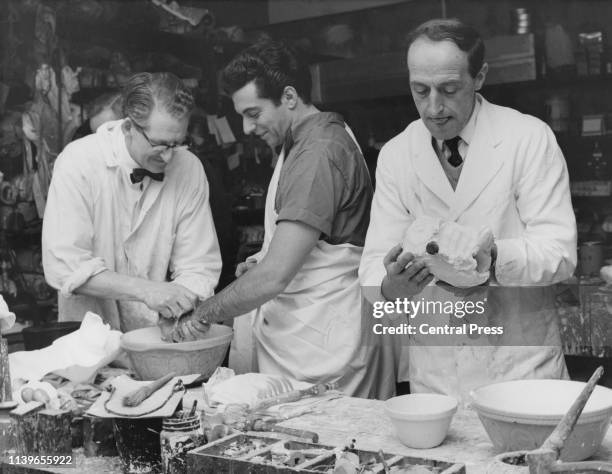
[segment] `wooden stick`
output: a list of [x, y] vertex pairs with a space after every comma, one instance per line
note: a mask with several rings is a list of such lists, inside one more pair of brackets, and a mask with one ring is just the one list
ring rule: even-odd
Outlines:
[[595, 387], [597, 382], [601, 377], [604, 370], [600, 365], [593, 374], [580, 394], [549, 437], [544, 442], [541, 448], [545, 450], [550, 449], [554, 450], [558, 456], [562, 448], [564, 443], [573, 429], [587, 402]]
[[379, 457], [384, 470], [384, 473], [387, 474], [391, 471], [390, 470], [389, 466], [385, 460], [384, 455], [384, 451], [383, 453], [382, 449], [379, 449], [377, 454], [378, 454]]
[[196, 410], [198, 402], [197, 398], [193, 403], [190, 411], [189, 412], [189, 417], [191, 417], [195, 415]]
[[308, 440], [314, 443], [318, 443], [319, 437], [317, 433], [311, 431], [279, 426], [276, 423], [276, 419], [273, 423], [262, 419], [257, 419], [253, 421], [251, 430], [255, 431], [274, 432], [286, 434], [290, 436]]
[[280, 395], [276, 397], [265, 399], [254, 406], [251, 410], [253, 412], [283, 403], [287, 403], [296, 401], [308, 396], [315, 395], [319, 395], [335, 388], [335, 384], [331, 383], [323, 383], [321, 384], [317, 384], [304, 390], [294, 390]]
[[127, 395], [123, 399], [123, 405], [133, 407], [140, 405], [145, 400], [150, 397], [153, 393], [161, 388], [173, 378], [175, 377], [175, 373], [171, 372], [145, 386], [142, 387]]
[[603, 373], [603, 368], [601, 365], [593, 374], [581, 392], [567, 412], [551, 434], [544, 442], [540, 448], [526, 453], [526, 459], [529, 466], [529, 474], [549, 474], [553, 472], [559, 472], [559, 468], [565, 470], [562, 464], [558, 460], [565, 441], [569, 436], [595, 387], [596, 383]]
[[12, 394], [10, 373], [9, 364], [8, 346], [7, 339], [0, 337], [0, 402], [12, 402]]

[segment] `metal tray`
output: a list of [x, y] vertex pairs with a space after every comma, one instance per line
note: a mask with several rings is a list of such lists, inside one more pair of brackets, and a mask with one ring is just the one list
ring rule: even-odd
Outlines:
[[[295, 473], [312, 474], [328, 474], [333, 472], [335, 461], [334, 447], [325, 445], [240, 433], [231, 435], [191, 451], [187, 455], [188, 472], [208, 474], [289, 474]], [[465, 465], [426, 458], [404, 456], [395, 454], [383, 453], [385, 461], [390, 468], [407, 468], [419, 466], [428, 469], [434, 474], [466, 474]], [[306, 451], [305, 455], [292, 460], [296, 465], [278, 464], [272, 460], [272, 450], [281, 447], [290, 450]], [[227, 450], [236, 445], [249, 443], [257, 447], [235, 455], [228, 455]], [[374, 458], [378, 460], [378, 454], [372, 451], [356, 450], [361, 463], [365, 463]], [[377, 474], [385, 472], [382, 464], [377, 462], [368, 470], [363, 471], [364, 474]]]

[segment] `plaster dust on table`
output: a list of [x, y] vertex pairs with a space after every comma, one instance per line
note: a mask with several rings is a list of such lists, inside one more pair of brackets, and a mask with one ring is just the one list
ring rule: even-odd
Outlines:
[[[468, 474], [484, 472], [480, 470], [470, 470], [470, 466], [486, 465], [497, 453], [490, 442], [480, 422], [471, 409], [465, 408], [458, 410], [453, 419], [448, 435], [440, 447], [429, 449], [412, 449], [405, 446], [399, 441], [389, 418], [384, 414], [382, 401], [343, 397], [318, 406], [316, 411], [281, 423], [282, 426], [319, 432], [321, 444], [340, 445], [347, 442], [347, 430], [351, 432], [350, 436], [356, 439], [359, 449], [378, 451], [380, 448], [386, 453], [394, 453], [422, 458], [438, 459], [443, 461], [464, 463], [468, 469]], [[466, 451], [466, 446], [475, 447]]]

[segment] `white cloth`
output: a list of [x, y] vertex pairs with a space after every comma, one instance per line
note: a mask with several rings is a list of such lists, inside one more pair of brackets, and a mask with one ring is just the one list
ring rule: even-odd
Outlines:
[[[477, 227], [485, 225], [493, 230], [498, 250], [495, 276], [502, 286], [547, 286], [571, 277], [576, 264], [576, 225], [571, 203], [567, 168], [561, 151], [550, 128], [538, 119], [507, 108], [491, 104], [479, 96], [481, 107], [476, 127], [456, 190], [452, 188], [431, 145], [431, 135], [421, 120], [415, 121], [383, 147], [379, 156], [371, 219], [360, 268], [360, 278], [367, 296], [372, 301], [381, 300], [380, 288], [385, 272], [383, 257], [392, 247], [401, 242], [408, 227], [415, 218], [426, 215]], [[473, 387], [497, 380], [526, 377], [559, 377], [567, 375], [560, 347], [556, 316], [549, 311], [529, 322], [552, 347], [423, 347], [405, 346], [400, 362], [400, 380], [410, 379], [412, 389], [443, 392], [463, 396]], [[520, 299], [505, 298], [504, 318], [520, 320]]]
[[[362, 306], [362, 299], [357, 271], [363, 249], [350, 244], [331, 245], [320, 239], [292, 281], [283, 293], [263, 305], [255, 312], [253, 323], [258, 368], [260, 372], [284, 376], [290, 379], [312, 383], [337, 382], [339, 390], [350, 396], [386, 399], [394, 394], [394, 366], [391, 356], [372, 333], [365, 317], [369, 319], [368, 305]], [[277, 215], [274, 205], [284, 154], [280, 154], [267, 193], [264, 224], [265, 234], [262, 250], [252, 258], [258, 261], [265, 256], [275, 231]]]
[[137, 166], [128, 153], [120, 121], [104, 123], [95, 133], [69, 144], [59, 156], [55, 164], [43, 222], [42, 253], [45, 276], [50, 285], [59, 290], [59, 320], [81, 320], [86, 311], [92, 311], [103, 316], [114, 328], [126, 331], [156, 324], [158, 315], [141, 302], [112, 300], [74, 294], [75, 290], [93, 276], [106, 270], [154, 281], [165, 281], [168, 273], [173, 281], [186, 287], [202, 298], [211, 296], [218, 281], [221, 267], [219, 248], [209, 205], [208, 184], [202, 167], [195, 156], [185, 149], [176, 150], [165, 170], [165, 180], [158, 182], [146, 177], [141, 184], [132, 184], [128, 176], [132, 168]]
[[9, 310], [8, 306], [4, 299], [0, 293], [0, 334], [1, 334], [10, 329], [14, 326], [16, 319], [15, 314]]
[[37, 381], [49, 373], [55, 373], [76, 383], [86, 383], [91, 382], [99, 369], [113, 361], [120, 353], [120, 343], [121, 333], [110, 328], [108, 324], [104, 324], [100, 316], [92, 313], [86, 313], [79, 329], [57, 339], [49, 346], [42, 349], [30, 351], [20, 351], [9, 354], [9, 360], [12, 383], [19, 379], [30, 381]]
[[313, 385], [311, 384], [269, 374], [253, 373], [235, 375], [228, 379], [215, 383], [211, 380], [202, 386], [203, 390], [205, 403], [209, 407], [225, 406], [231, 404], [245, 404], [252, 408], [261, 401], [273, 398], [295, 390], [300, 390], [308, 388]]

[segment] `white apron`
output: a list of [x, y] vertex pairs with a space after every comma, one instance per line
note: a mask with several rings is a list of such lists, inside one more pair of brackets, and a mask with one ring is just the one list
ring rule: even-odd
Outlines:
[[[363, 315], [362, 298], [357, 272], [363, 248], [348, 244], [332, 245], [320, 240], [285, 291], [256, 310], [252, 320], [257, 364], [260, 372], [281, 375], [306, 382], [338, 382], [338, 388], [348, 395], [384, 399], [393, 395], [395, 388], [395, 371], [390, 347], [384, 351], [389, 357], [383, 357], [383, 347], [380, 339], [372, 334], [365, 318], [371, 317], [371, 313]], [[265, 234], [262, 249], [256, 258], [259, 262], [267, 252], [276, 227], [277, 214], [274, 206], [280, 174], [284, 159], [284, 152], [280, 154], [267, 193], [264, 224]], [[240, 318], [235, 327], [237, 331], [247, 318]], [[237, 339], [245, 339], [237, 333]]]

